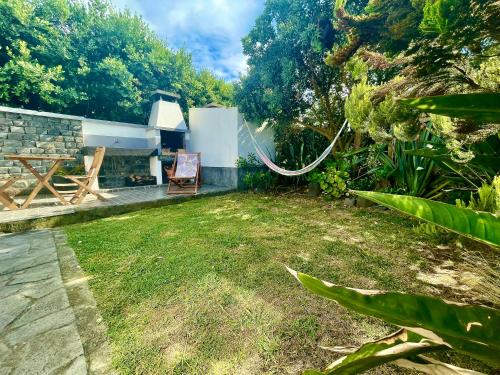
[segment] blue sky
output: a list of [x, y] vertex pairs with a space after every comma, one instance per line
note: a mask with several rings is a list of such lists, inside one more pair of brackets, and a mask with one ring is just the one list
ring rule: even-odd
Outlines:
[[246, 68], [245, 58], [242, 53], [241, 38], [246, 35], [253, 25], [256, 18], [263, 10], [264, 0], [111, 0], [118, 8], [127, 8], [141, 15], [152, 27], [160, 37], [166, 39], [169, 45], [174, 48], [184, 48], [192, 54], [194, 63], [197, 68], [208, 68], [217, 75], [227, 80], [233, 80], [238, 78], [239, 73], [244, 72]]

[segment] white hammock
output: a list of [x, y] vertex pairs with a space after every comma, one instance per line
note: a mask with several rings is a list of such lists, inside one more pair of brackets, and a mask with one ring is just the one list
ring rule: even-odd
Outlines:
[[286, 176], [298, 176], [309, 172], [319, 165], [331, 152], [341, 133], [347, 124], [347, 118], [343, 124], [339, 131], [332, 142], [318, 158], [312, 163], [301, 169], [293, 171], [284, 169], [278, 166], [271, 161], [262, 150], [258, 144], [252, 132], [245, 120], [245, 124], [252, 140], [255, 149], [257, 154], [264, 164], [272, 170], [277, 173]]

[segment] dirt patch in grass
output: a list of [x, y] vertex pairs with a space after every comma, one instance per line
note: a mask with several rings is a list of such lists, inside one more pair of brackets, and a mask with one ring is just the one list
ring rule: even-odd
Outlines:
[[[358, 345], [367, 340], [381, 337], [395, 329], [380, 321], [359, 315], [304, 291], [286, 271], [284, 265], [346, 286], [395, 290], [441, 295], [456, 301], [468, 300], [475, 293], [454, 284], [459, 262], [459, 250], [453, 244], [443, 253], [438, 241], [415, 233], [412, 220], [395, 213], [374, 208], [364, 209], [348, 208], [301, 196], [272, 196], [249, 194], [231, 194], [224, 196], [203, 198], [171, 206], [143, 211], [65, 228], [83, 269], [91, 278], [89, 282], [109, 330], [116, 368], [126, 374], [297, 374], [308, 368], [323, 368], [339, 356], [318, 348], [322, 346]], [[386, 365], [368, 373], [374, 374], [407, 373]], [[479, 368], [476, 362], [451, 356], [453, 362]]]

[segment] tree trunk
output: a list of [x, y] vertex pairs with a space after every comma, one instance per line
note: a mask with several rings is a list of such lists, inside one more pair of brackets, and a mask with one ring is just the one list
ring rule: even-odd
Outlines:
[[354, 143], [354, 147], [355, 149], [359, 149], [361, 145], [362, 138], [362, 134], [361, 131], [357, 130], [355, 132]]

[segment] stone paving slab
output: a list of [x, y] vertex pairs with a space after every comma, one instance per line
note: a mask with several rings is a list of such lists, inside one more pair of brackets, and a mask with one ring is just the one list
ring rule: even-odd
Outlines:
[[[160, 201], [178, 200], [194, 194], [172, 195], [166, 195], [167, 188], [165, 185], [153, 186], [117, 189], [101, 190], [101, 194], [108, 200], [104, 201], [98, 200], [89, 193], [81, 205], [70, 205], [66, 206], [62, 205], [58, 199], [52, 196], [46, 197], [38, 197], [29, 208], [11, 211], [0, 204], [0, 223], [8, 223], [73, 214], [75, 213], [109, 207], [124, 206], [132, 204]], [[207, 185], [203, 185], [198, 195], [202, 195], [233, 191], [233, 188]]]
[[0, 235], [0, 375], [35, 374], [87, 374], [88, 370], [83, 347], [74, 312], [70, 304], [60, 271], [57, 249], [53, 233], [47, 230], [42, 230], [18, 234]]

